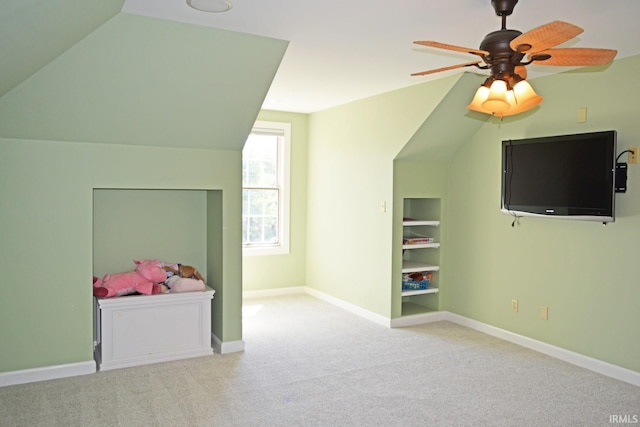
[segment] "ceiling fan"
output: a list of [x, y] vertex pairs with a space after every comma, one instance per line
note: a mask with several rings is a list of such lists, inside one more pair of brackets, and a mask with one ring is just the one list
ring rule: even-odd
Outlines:
[[480, 69], [490, 69], [491, 75], [478, 90], [474, 98], [467, 108], [476, 111], [501, 117], [518, 114], [533, 108], [542, 102], [543, 98], [536, 93], [526, 80], [527, 74], [525, 66], [530, 64], [556, 66], [584, 66], [605, 65], [612, 61], [616, 54], [617, 50], [593, 48], [554, 48], [584, 32], [581, 27], [562, 21], [554, 21], [523, 33], [519, 31], [506, 28], [506, 17], [511, 15], [518, 0], [492, 0], [491, 3], [497, 16], [501, 16], [502, 24], [501, 29], [487, 34], [482, 41], [478, 49], [457, 46], [433, 41], [415, 41], [416, 44], [470, 54], [478, 56], [479, 60], [411, 74], [413, 76], [421, 76], [454, 69], [474, 66]]

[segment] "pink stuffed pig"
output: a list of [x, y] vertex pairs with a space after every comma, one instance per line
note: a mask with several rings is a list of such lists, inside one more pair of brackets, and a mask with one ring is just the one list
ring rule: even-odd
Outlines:
[[97, 279], [94, 284], [93, 295], [97, 297], [103, 298], [119, 296], [137, 293], [148, 295], [160, 293], [163, 289], [161, 283], [167, 279], [167, 274], [158, 260], [134, 260], [136, 267], [135, 271], [110, 275], [105, 275], [102, 280]]

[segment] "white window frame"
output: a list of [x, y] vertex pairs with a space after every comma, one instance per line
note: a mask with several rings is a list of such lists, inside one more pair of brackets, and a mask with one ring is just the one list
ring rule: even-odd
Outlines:
[[253, 246], [243, 244], [243, 255], [249, 256], [268, 255], [280, 255], [289, 253], [290, 211], [290, 148], [291, 124], [280, 122], [256, 121], [251, 132], [272, 134], [280, 136], [278, 150], [278, 171], [279, 191], [280, 199], [278, 204], [279, 208], [278, 214], [279, 216], [279, 240], [278, 244]]

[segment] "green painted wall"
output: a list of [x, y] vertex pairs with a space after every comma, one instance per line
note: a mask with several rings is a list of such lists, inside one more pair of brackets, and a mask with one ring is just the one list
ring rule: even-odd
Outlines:
[[0, 57], [3, 58], [2, 75], [0, 79], [0, 97], [54, 59], [121, 11], [124, 0], [103, 0], [96, 2], [77, 0], [55, 0], [45, 1], [29, 0], [18, 2], [2, 2], [0, 18]]
[[288, 42], [182, 23], [126, 14], [119, 14], [0, 99], [0, 137], [34, 139], [220, 149], [240, 149], [253, 124], [287, 46]]
[[[640, 86], [632, 84], [640, 69], [639, 55], [598, 70], [583, 70], [533, 80], [536, 90], [546, 98], [541, 107], [516, 117], [487, 121], [455, 108], [449, 97], [470, 79], [457, 75], [366, 99], [306, 116], [261, 112], [260, 120], [291, 121], [294, 134], [308, 125], [307, 142], [292, 146], [292, 158], [307, 166], [306, 184], [296, 183], [295, 228], [306, 228], [306, 236], [292, 238], [292, 255], [278, 259], [272, 284], [298, 286], [299, 282], [384, 316], [395, 317], [398, 311], [394, 253], [398, 192], [411, 195], [413, 182], [400, 169], [395, 157], [423, 154], [416, 146], [432, 147], [429, 130], [422, 127], [434, 113], [448, 120], [452, 147], [416, 179], [428, 183], [424, 193], [443, 195], [445, 234], [441, 251], [444, 278], [440, 308], [640, 372], [639, 313], [634, 304], [640, 298], [640, 287], [634, 270], [640, 231], [640, 166], [629, 167], [629, 191], [617, 198], [617, 221], [605, 227], [596, 223], [526, 218], [516, 227], [499, 211], [500, 143], [502, 139], [608, 129], [619, 131], [619, 151], [638, 144]], [[206, 216], [207, 277], [217, 289], [213, 310], [214, 332], [226, 342], [241, 339], [242, 258], [241, 253], [241, 149], [286, 47], [285, 42], [121, 13], [0, 98], [0, 264], [6, 284], [0, 306], [0, 372], [92, 360], [91, 277], [93, 273], [93, 195], [96, 188], [206, 191], [206, 210], [223, 214]], [[263, 287], [254, 271], [268, 271], [266, 256], [247, 274], [247, 289]], [[478, 119], [477, 132], [458, 138], [459, 123]], [[588, 107], [588, 123], [575, 123], [579, 107]], [[539, 306], [549, 306], [549, 321], [538, 319]], [[520, 300], [520, 313], [510, 312], [510, 299]], [[402, 151], [410, 140], [411, 152]]]
[[[241, 310], [242, 274], [241, 235], [241, 148], [253, 124], [288, 42], [120, 13], [0, 97], [0, 266], [6, 286], [0, 304], [0, 372], [58, 365], [92, 360], [93, 326], [92, 304], [94, 189], [181, 191], [198, 191], [195, 212], [180, 216], [206, 225], [194, 246], [206, 248], [207, 283], [217, 291], [212, 304], [212, 332], [225, 343], [242, 339]], [[106, 270], [123, 261], [101, 254], [95, 270]], [[159, 203], [149, 200], [150, 215]], [[205, 262], [205, 254], [199, 253], [197, 263]], [[165, 249], [167, 258], [177, 254]], [[168, 226], [172, 218], [163, 217]]]
[[[640, 56], [618, 60], [609, 67], [584, 69], [538, 79], [531, 82], [545, 100], [541, 107], [524, 114], [502, 120], [458, 110], [439, 111], [440, 106], [455, 103], [441, 102], [445, 93], [457, 93], [458, 80], [448, 78], [381, 95], [318, 113], [310, 116], [307, 257], [307, 284], [323, 292], [385, 316], [396, 317], [400, 314], [399, 280], [392, 273], [399, 270], [400, 259], [390, 249], [398, 244], [388, 230], [399, 232], [399, 200], [409, 194], [444, 197], [439, 308], [640, 372], [639, 313], [634, 304], [640, 298], [640, 284], [634, 271], [640, 235], [640, 172], [630, 165], [628, 193], [617, 195], [617, 221], [605, 227], [598, 223], [528, 218], [522, 219], [519, 226], [511, 228], [512, 219], [500, 213], [500, 143], [502, 139], [615, 129], [619, 131], [618, 151], [637, 145], [640, 126], [638, 106], [632, 101], [640, 96], [640, 86], [632, 84], [640, 68]], [[428, 125], [432, 115], [448, 118], [449, 134], [433, 131]], [[458, 123], [468, 119], [478, 121], [473, 132], [463, 125], [464, 138], [460, 139]], [[379, 210], [382, 200], [393, 200], [393, 219]], [[588, 107], [588, 122], [577, 124], [577, 109]], [[541, 305], [549, 306], [549, 321], [538, 318]], [[417, 164], [428, 168], [411, 175], [405, 167]], [[520, 312], [511, 313], [510, 302], [514, 297], [520, 301]], [[448, 144], [445, 155], [436, 148], [444, 136]], [[389, 160], [395, 156], [399, 152], [395, 165]], [[402, 146], [410, 141], [410, 151]]]
[[[240, 176], [240, 151], [206, 150], [74, 143], [1, 139], [0, 144], [0, 179], [2, 183], [0, 199], [0, 261], [5, 282], [17, 285], [5, 287], [0, 306], [0, 342], [0, 372], [92, 360], [92, 337], [93, 193], [95, 188], [220, 190], [223, 198], [222, 219], [224, 257], [222, 283], [208, 277], [210, 286], [217, 290], [213, 308], [214, 312], [225, 312], [224, 324], [215, 324], [214, 333], [226, 342], [241, 339], [240, 311], [231, 312], [227, 305], [239, 306], [241, 285], [240, 208], [240, 179], [230, 180], [229, 176]], [[231, 295], [226, 299], [221, 296], [228, 288]]]
[[287, 287], [305, 286], [305, 275], [307, 198], [307, 165], [308, 115], [304, 114], [262, 110], [256, 120], [290, 123], [291, 129], [290, 214], [290, 253], [285, 255], [249, 256], [243, 256], [243, 291], [251, 291]]
[[[307, 225], [307, 265], [306, 281], [308, 286], [386, 317], [390, 317], [392, 310], [392, 244], [394, 200], [393, 178], [395, 157], [461, 77], [458, 75], [376, 96], [335, 108], [311, 114], [309, 125], [309, 154]], [[387, 206], [383, 213], [382, 203]]]
[[[442, 80], [453, 82], [446, 95], [430, 113], [424, 117], [424, 121], [395, 157], [396, 160], [407, 160], [411, 161], [420, 160], [432, 163], [437, 162], [448, 161], [458, 149], [468, 141], [487, 120], [488, 116], [467, 110], [466, 106], [469, 101], [469, 95], [474, 93], [484, 80], [481, 76], [471, 73], [462, 73]], [[455, 122], [455, 132], [452, 132], [451, 122]], [[398, 113], [403, 114], [404, 110]]]
[[[400, 272], [402, 265], [402, 239], [403, 201], [407, 198], [424, 198], [435, 199], [440, 202], [433, 204], [440, 207], [440, 212], [434, 212], [432, 216], [417, 219], [441, 219], [439, 242], [446, 241], [446, 231], [448, 222], [442, 213], [446, 210], [448, 179], [446, 163], [415, 160], [395, 160], [394, 165], [394, 192], [393, 215], [393, 237], [392, 272]], [[438, 273], [438, 283], [441, 289], [440, 293], [419, 297], [412, 297], [411, 300], [436, 309], [445, 302], [447, 290], [447, 265], [444, 251], [438, 250], [434, 255], [438, 257], [438, 262], [433, 264], [442, 267]], [[391, 317], [396, 318], [402, 315], [401, 305], [402, 301], [401, 292], [401, 273], [392, 275], [392, 306]]]
[[[512, 218], [500, 213], [500, 140], [614, 129], [618, 131], [618, 152], [638, 145], [640, 134], [640, 109], [635, 101], [640, 95], [640, 85], [632, 83], [640, 71], [640, 55], [616, 61], [607, 69], [577, 71], [533, 80], [532, 85], [546, 99], [538, 110], [504, 120], [492, 119], [452, 158], [449, 167], [449, 183], [447, 208], [448, 238], [442, 250], [446, 253], [448, 282], [445, 309], [498, 327], [640, 372], [640, 311], [636, 308], [640, 297], [640, 282], [635, 268], [640, 252], [640, 165], [629, 165], [628, 192], [616, 196], [616, 222], [605, 226], [598, 223], [548, 219], [522, 218], [519, 226], [511, 227]], [[577, 109], [588, 107], [587, 123], [577, 123]], [[549, 320], [540, 320], [539, 306], [549, 306]], [[509, 304], [513, 298], [519, 299], [519, 313], [513, 313]]]
[[206, 224], [208, 213], [206, 203], [206, 190], [93, 189], [93, 274], [100, 278], [108, 274], [134, 269], [133, 259], [158, 259], [165, 262], [185, 264], [195, 266], [206, 278], [207, 241]]

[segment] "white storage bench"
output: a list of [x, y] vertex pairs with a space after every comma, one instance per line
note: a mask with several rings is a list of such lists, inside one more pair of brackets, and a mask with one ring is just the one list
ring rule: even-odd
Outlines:
[[96, 340], [95, 357], [100, 371], [152, 363], [209, 355], [213, 353], [211, 345], [211, 301], [215, 291], [207, 287], [205, 291], [151, 295], [137, 295], [109, 298], [95, 298], [95, 326]]

